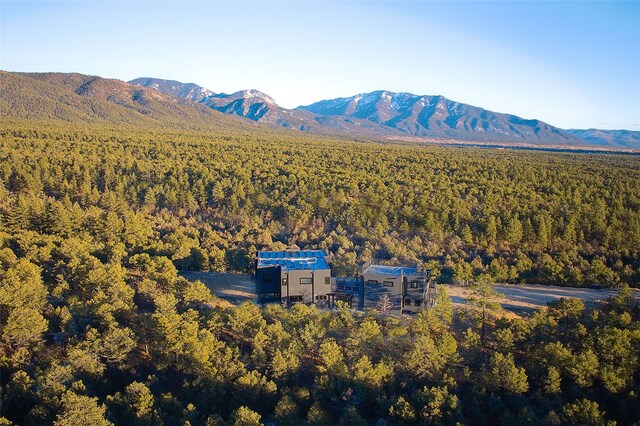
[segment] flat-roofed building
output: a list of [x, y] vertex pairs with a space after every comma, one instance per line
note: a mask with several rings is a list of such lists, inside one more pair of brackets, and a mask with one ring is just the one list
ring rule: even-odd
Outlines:
[[431, 271], [418, 266], [414, 267], [390, 265], [374, 264], [368, 262], [363, 265], [361, 273], [363, 280], [365, 299], [371, 303], [376, 303], [384, 295], [388, 296], [394, 309], [399, 309], [403, 312], [417, 312], [420, 308], [433, 306], [435, 302], [435, 284], [430, 281]]
[[302, 302], [307, 303], [326, 301], [331, 290], [331, 259], [325, 250], [287, 250], [285, 251], [259, 251], [255, 260], [256, 291], [259, 302], [279, 302], [287, 304]]

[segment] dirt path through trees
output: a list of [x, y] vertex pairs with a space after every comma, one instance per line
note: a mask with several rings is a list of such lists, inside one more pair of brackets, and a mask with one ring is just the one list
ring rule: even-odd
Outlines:
[[[499, 297], [497, 301], [501, 304], [503, 308], [514, 312], [525, 312], [545, 306], [548, 302], [562, 298], [577, 298], [587, 303], [592, 303], [606, 299], [617, 294], [617, 290], [562, 287], [560, 286], [532, 285], [495, 285], [495, 290], [499, 293]], [[462, 305], [466, 303], [468, 292], [463, 286], [455, 285], [445, 285], [454, 304]], [[640, 298], [640, 292], [635, 291], [636, 298]]]
[[229, 301], [235, 304], [239, 304], [246, 301], [255, 299], [255, 283], [252, 279], [252, 275], [246, 274], [220, 273], [208, 272], [188, 271], [179, 274], [190, 281], [199, 280], [206, 285], [213, 294], [219, 297]]

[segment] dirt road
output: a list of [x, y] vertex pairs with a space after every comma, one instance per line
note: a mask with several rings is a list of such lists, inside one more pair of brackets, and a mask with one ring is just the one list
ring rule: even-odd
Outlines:
[[[599, 290], [595, 289], [562, 287], [541, 285], [494, 285], [495, 290], [501, 295], [498, 299], [504, 309], [519, 313], [530, 311], [545, 306], [548, 302], [562, 298], [576, 298], [580, 299], [586, 303], [593, 303], [600, 300], [604, 300], [617, 294], [617, 290]], [[463, 286], [455, 285], [445, 285], [454, 304], [462, 305], [466, 303], [467, 295], [467, 291]]]
[[255, 282], [251, 280], [252, 276], [247, 274], [218, 273], [212, 272], [202, 272], [188, 271], [179, 274], [190, 281], [199, 280], [206, 285], [213, 294], [230, 302], [235, 304], [239, 304], [245, 301], [253, 301], [255, 298]]

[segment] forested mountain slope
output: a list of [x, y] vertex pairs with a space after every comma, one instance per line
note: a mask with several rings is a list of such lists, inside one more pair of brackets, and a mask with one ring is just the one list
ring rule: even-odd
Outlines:
[[122, 81], [78, 74], [52, 73], [11, 73], [0, 71], [0, 116], [13, 119], [46, 120], [59, 120], [71, 123], [86, 123], [183, 129], [205, 129], [236, 128], [240, 130], [252, 126], [242, 120], [224, 115], [198, 104], [161, 94], [157, 91], [131, 85]]

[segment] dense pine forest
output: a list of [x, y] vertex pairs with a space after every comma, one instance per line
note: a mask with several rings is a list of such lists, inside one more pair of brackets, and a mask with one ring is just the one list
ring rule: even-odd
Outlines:
[[[338, 424], [638, 424], [640, 420], [640, 308], [628, 288], [640, 286], [640, 156], [562, 153], [385, 144], [248, 131], [179, 131], [6, 121], [0, 129], [0, 424], [108, 425]], [[493, 311], [486, 318], [473, 307], [454, 311], [444, 289], [437, 306], [412, 318], [385, 316], [375, 311], [356, 313], [344, 306], [330, 312], [299, 304], [289, 310], [245, 304], [235, 308], [211, 295], [203, 284], [188, 282], [177, 274], [183, 270], [248, 272], [256, 249], [281, 249], [293, 244], [303, 248], [324, 248], [333, 254], [337, 275], [354, 275], [359, 264], [371, 258], [424, 263], [439, 271], [441, 283], [530, 282], [570, 286], [621, 287], [618, 296], [594, 307], [565, 298], [524, 319]], [[477, 291], [476, 305], [493, 308], [490, 291]]]
[[179, 270], [248, 271], [256, 249], [277, 249], [290, 245], [323, 248], [334, 254], [339, 275], [355, 274], [356, 265], [371, 258], [437, 262], [443, 270], [442, 281], [465, 281], [480, 273], [488, 273], [498, 282], [527, 282], [577, 286], [616, 286], [623, 282], [638, 287], [640, 277], [640, 156], [578, 154], [404, 146], [293, 138], [291, 134], [278, 135], [185, 133], [117, 131], [106, 128], [65, 128], [55, 124], [38, 130], [13, 124], [1, 131], [0, 204], [3, 232], [53, 238], [74, 236], [96, 245], [94, 250], [104, 261], [143, 253], [169, 258]]

